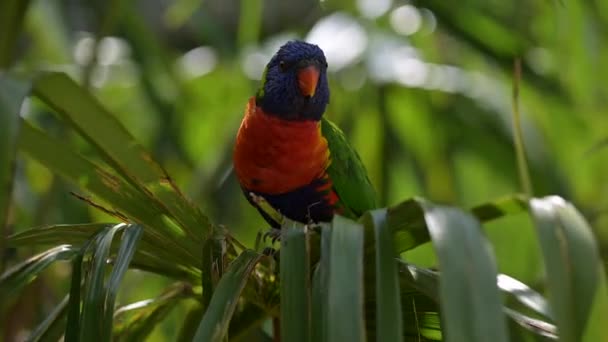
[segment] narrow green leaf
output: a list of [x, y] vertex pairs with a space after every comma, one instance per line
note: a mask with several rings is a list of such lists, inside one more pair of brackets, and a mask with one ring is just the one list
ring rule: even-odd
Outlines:
[[155, 245], [167, 251], [163, 256], [177, 264], [182, 264], [200, 267], [199, 247], [193, 241], [188, 245], [184, 246], [189, 240], [184, 238], [176, 232], [172, 225], [168, 224], [162, 211], [156, 207], [150, 205], [146, 197], [121, 178], [101, 168], [73, 151], [67, 143], [51, 138], [25, 121], [22, 126], [19, 142], [20, 148], [25, 152], [45, 166], [79, 186], [90, 191], [108, 203], [112, 204], [115, 216], [126, 216], [136, 222], [151, 228], [145, 232], [155, 240]]
[[103, 223], [89, 223], [85, 224], [74, 224], [76, 225], [66, 224], [54, 225], [38, 227], [17, 232], [9, 237], [8, 245], [17, 247], [21, 246], [44, 245], [55, 245], [62, 242], [74, 245], [82, 244], [91, 238], [102, 229], [115, 224]]
[[476, 207], [471, 208], [471, 212], [480, 222], [486, 222], [506, 216], [520, 213], [527, 210], [527, 199], [521, 195], [507, 196], [509, 197], [500, 198], [494, 201], [475, 206]]
[[[90, 224], [76, 224], [72, 225], [68, 224], [37, 227], [19, 232], [9, 237], [8, 245], [13, 246], [54, 245], [62, 242], [71, 244], [76, 246], [85, 244], [93, 236], [102, 229], [106, 227], [116, 225], [107, 223], [92, 223]], [[143, 238], [139, 243], [131, 267], [179, 279], [190, 279], [195, 280], [199, 277], [195, 272], [194, 268], [186, 268], [171, 261], [176, 257], [171, 255], [172, 251], [167, 249], [166, 246], [159, 246], [157, 241], [150, 235], [144, 233]], [[116, 253], [116, 248], [112, 248], [112, 253]]]
[[108, 227], [99, 235], [99, 239], [92, 247], [94, 250], [92, 263], [85, 284], [85, 293], [82, 306], [80, 339], [83, 341], [90, 341], [94, 340], [105, 341], [109, 341], [108, 336], [103, 329], [109, 325], [104, 321], [105, 317], [105, 307], [106, 289], [104, 285], [104, 280], [106, 272], [107, 261], [110, 253], [111, 244], [115, 234], [120, 230], [125, 228], [127, 224], [119, 224], [112, 227]]
[[[431, 240], [426, 225], [422, 206], [425, 201], [423, 198], [415, 198], [409, 199], [389, 208], [387, 214], [387, 224], [394, 235], [395, 251], [399, 253], [412, 249]], [[475, 217], [482, 222], [490, 221], [508, 215], [512, 215], [524, 211], [527, 207], [526, 200], [521, 196], [512, 196], [499, 199], [493, 202], [482, 204], [472, 208], [471, 211]]]
[[23, 262], [12, 267], [0, 276], [0, 307], [8, 304], [13, 295], [21, 290], [25, 286], [33, 281], [49, 266], [56, 261], [61, 260], [68, 260], [76, 254], [76, 250], [69, 245], [60, 245], [35, 256], [31, 257]]
[[67, 121], [86, 139], [93, 145], [108, 164], [144, 195], [150, 200], [146, 203], [159, 207], [167, 215], [179, 223], [179, 227], [187, 234], [193, 242], [202, 242], [212, 234], [210, 223], [200, 210], [187, 200], [177, 188], [175, 184], [160, 166], [153, 161], [151, 157], [116, 118], [103, 107], [92, 94], [81, 87], [66, 75], [62, 73], [46, 73], [36, 79], [34, 83], [34, 93], [57, 112], [61, 117]]
[[176, 305], [180, 303], [183, 299], [193, 296], [191, 285], [182, 282], [172, 284], [158, 297], [141, 301], [123, 306], [117, 309], [114, 314], [113, 341], [123, 341], [127, 342], [134, 341], [145, 341], [147, 337], [159, 323], [163, 321]]
[[28, 342], [33, 342], [40, 341], [51, 340], [49, 332], [51, 332], [56, 329], [56, 325], [60, 322], [65, 320], [67, 312], [67, 308], [68, 304], [69, 296], [65, 296], [63, 300], [49, 313], [46, 317], [30, 334], [26, 340]]
[[199, 304], [197, 304], [190, 308], [184, 319], [178, 335], [177, 342], [191, 342], [195, 335], [198, 324], [201, 320], [203, 316], [206, 308]]
[[517, 164], [522, 191], [529, 197], [533, 196], [533, 192], [532, 183], [530, 179], [529, 168], [527, 162], [523, 137], [523, 133], [521, 121], [521, 117], [519, 107], [519, 98], [521, 75], [521, 58], [516, 58], [514, 62], [514, 67], [513, 92], [512, 101], [513, 113], [512, 117], [514, 138], [513, 137], [515, 149]]
[[203, 266], [200, 271], [201, 273], [201, 283], [203, 288], [202, 299], [202, 305], [207, 308], [213, 295], [214, 288], [224, 271], [224, 264], [226, 249], [227, 251], [225, 235], [216, 231], [216, 235], [205, 241], [202, 247], [202, 264]]
[[496, 267], [490, 246], [483, 236], [479, 222], [471, 215], [457, 209], [428, 203], [424, 205], [426, 222], [438, 259], [441, 272], [440, 281], [440, 295], [442, 307], [442, 324], [445, 329], [447, 341], [508, 341], [508, 337], [505, 318], [503, 313], [501, 300], [496, 283]]
[[215, 342], [219, 342], [223, 340], [227, 333], [230, 320], [235, 309], [237, 302], [250, 274], [262, 255], [252, 250], [245, 250], [231, 264], [219, 282], [216, 288], [208, 308], [200, 323], [195, 336], [194, 341]]
[[282, 226], [280, 258], [280, 270], [281, 318], [281, 338], [287, 341], [301, 342], [310, 341], [310, 336], [310, 275], [309, 267], [310, 261], [309, 245], [305, 226], [292, 222], [288, 222]]
[[[509, 276], [500, 273], [497, 277], [497, 285], [504, 294], [512, 297], [526, 307], [550, 319], [553, 319], [553, 315], [547, 301], [537, 292], [525, 284]], [[408, 271], [410, 272], [415, 282], [410, 284], [415, 288], [433, 298], [439, 301], [439, 295], [437, 287], [437, 283], [439, 278], [439, 272], [432, 270], [418, 267], [413, 265], [407, 264]]]
[[103, 321], [105, 324], [102, 331], [104, 340], [111, 340], [115, 301], [118, 289], [133, 257], [138, 243], [143, 231], [142, 226], [134, 225], [125, 228], [119, 250], [115, 260], [111, 275], [106, 285], [105, 302], [104, 307], [105, 311]]
[[421, 199], [416, 198], [412, 198], [387, 209], [387, 223], [393, 233], [394, 237], [395, 249], [397, 253], [403, 252], [409, 250], [429, 241], [430, 239], [424, 218], [424, 214], [420, 203]]
[[545, 265], [549, 298], [555, 317], [561, 341], [593, 341], [608, 340], [608, 332], [605, 328], [605, 319], [608, 315], [608, 305], [605, 274], [599, 254], [598, 248], [590, 228], [585, 220], [575, 208], [558, 196], [550, 196], [540, 199], [531, 199], [530, 204], [530, 210], [536, 224], [540, 243]]
[[29, 0], [3, 0], [0, 4], [0, 32], [3, 32], [0, 36], [0, 70], [8, 68], [12, 63], [16, 55], [16, 43], [19, 36], [20, 35], [24, 17], [30, 2]]
[[79, 342], [80, 326], [81, 293], [82, 273], [82, 267], [84, 256], [90, 244], [87, 244], [81, 248], [78, 254], [74, 259], [72, 263], [72, 272], [68, 306], [67, 321], [65, 330], [64, 339], [67, 342]]
[[257, 43], [262, 26], [263, 8], [263, 0], [242, 0], [240, 3], [240, 14], [238, 34], [238, 42], [240, 47], [244, 47], [248, 45]]
[[[417, 290], [436, 301], [439, 301], [439, 272], [433, 270], [422, 268], [400, 261], [400, 265], [402, 277], [401, 278], [407, 285]], [[554, 325], [545, 321], [529, 317], [521, 313], [503, 306], [503, 312], [516, 324], [537, 336], [552, 339], [556, 339], [556, 329]], [[527, 286], [511, 278], [515, 283], [506, 283], [500, 279], [503, 275], [499, 275], [497, 280], [500, 287], [503, 282], [501, 289], [504, 292], [516, 297], [524, 295], [526, 299], [516, 298], [524, 305], [534, 310], [540, 311], [539, 308], [543, 308], [544, 299], [537, 293], [530, 294], [531, 289], [527, 288]], [[522, 290], [523, 294], [517, 293], [518, 289]], [[512, 336], [511, 340], [518, 340]], [[425, 327], [419, 327], [419, 329], [425, 329]]]
[[321, 274], [322, 270], [320, 264], [313, 271], [311, 298], [311, 337], [312, 341], [317, 341], [321, 342], [325, 341], [326, 332], [324, 328], [325, 311], [326, 293], [326, 284], [322, 284], [321, 279]]
[[[229, 330], [230, 341], [235, 341], [244, 342], [249, 341], [252, 333], [255, 333], [255, 330], [260, 328], [264, 323], [272, 319], [267, 311], [256, 305], [244, 301], [243, 306], [236, 310], [234, 315], [231, 320]], [[272, 340], [270, 336], [267, 335], [267, 340]], [[188, 342], [193, 341], [190, 338]]]
[[320, 260], [313, 274], [312, 297], [312, 341], [326, 342], [328, 337], [327, 333], [328, 297], [328, 288], [330, 260], [331, 232], [331, 227], [327, 224], [321, 224], [321, 251]]
[[[17, 139], [20, 125], [20, 121], [19, 117], [21, 105], [28, 94], [30, 89], [30, 84], [9, 78], [8, 75], [0, 74], [0, 256], [4, 256], [5, 240], [7, 234], [5, 228], [8, 223], [7, 220], [12, 191], [14, 164], [14, 160], [17, 148]], [[15, 5], [21, 1], [14, 1], [8, 0], [0, 5], [0, 9], [10, 10], [11, 5]], [[10, 30], [6, 31], [1, 30], [3, 37], [0, 37], [0, 60], [4, 51], [2, 51], [2, 39], [9, 39]], [[0, 274], [5, 270], [4, 258], [0, 257]], [[8, 25], [10, 21], [0, 23], [0, 28], [4, 25]], [[0, 18], [8, 14], [0, 12]]]
[[387, 214], [387, 209], [378, 209], [367, 213], [361, 220], [362, 223], [374, 231], [375, 245], [375, 268], [376, 290], [376, 341], [399, 341], [403, 340], [403, 335], [400, 292], [397, 267], [396, 256], [394, 252], [392, 235], [386, 222]]
[[352, 342], [365, 340], [365, 329], [363, 307], [364, 292], [363, 283], [363, 256], [364, 230], [361, 225], [343, 217], [337, 215], [332, 222], [331, 235], [330, 264], [330, 271], [328, 285], [328, 301], [327, 305], [328, 315], [328, 341], [345, 341]]
[[548, 302], [537, 292], [525, 284], [516, 279], [504, 274], [499, 274], [497, 278], [497, 284], [501, 291], [508, 294], [525, 306], [550, 319], [554, 319], [554, 317]]
[[508, 308], [504, 308], [506, 315], [512, 319], [516, 323], [520, 326], [524, 328], [538, 336], [541, 336], [548, 339], [556, 340], [558, 339], [557, 330], [554, 325], [544, 321], [526, 316], [514, 310]]

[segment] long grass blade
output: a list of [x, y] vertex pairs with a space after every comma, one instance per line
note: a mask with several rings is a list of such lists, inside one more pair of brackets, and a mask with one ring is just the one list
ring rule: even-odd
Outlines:
[[72, 271], [70, 287], [67, 317], [67, 321], [65, 329], [64, 340], [67, 342], [78, 342], [80, 333], [81, 294], [82, 276], [82, 269], [84, 257], [87, 252], [89, 247], [93, 241], [97, 240], [97, 236], [80, 249], [77, 256], [74, 259], [72, 263]]
[[330, 264], [330, 271], [328, 285], [328, 301], [327, 306], [328, 314], [327, 318], [328, 340], [337, 342], [346, 341], [352, 342], [365, 340], [364, 308], [363, 257], [364, 230], [362, 225], [337, 215], [332, 222], [331, 235]]
[[199, 304], [197, 304], [190, 308], [184, 319], [179, 331], [178, 338], [175, 340], [178, 342], [191, 342], [193, 339], [197, 329], [199, 321], [200, 322], [205, 311], [205, 307]]
[[[388, 208], [387, 217], [387, 224], [394, 235], [394, 243], [396, 252], [399, 253], [412, 249], [420, 245], [430, 241], [430, 238], [424, 217], [423, 205], [425, 200], [421, 198], [412, 198]], [[527, 207], [527, 203], [524, 197], [518, 196], [512, 196], [499, 199], [495, 201], [479, 205], [471, 208], [471, 212], [476, 218], [482, 222], [487, 222], [505, 216], [514, 214], [525, 211]]]
[[[62, 242], [71, 244], [77, 246], [85, 245], [94, 235], [104, 228], [116, 224], [93, 223], [89, 224], [67, 224], [46, 226], [38, 227], [22, 231], [10, 236], [7, 245], [17, 247], [24, 246], [47, 245], [55, 245]], [[187, 280], [197, 280], [199, 276], [194, 268], [187, 268], [172, 261], [171, 250], [167, 250], [165, 246], [159, 246], [157, 241], [152, 236], [144, 234], [142, 239], [138, 244], [131, 267], [159, 274], [164, 276]], [[114, 246], [111, 250], [114, 256], [117, 250]]]
[[328, 224], [322, 224], [320, 228], [321, 230], [321, 247], [320, 260], [313, 273], [312, 296], [311, 310], [312, 314], [312, 333], [311, 337], [312, 341], [317, 341], [322, 342], [327, 341], [327, 325], [328, 305], [329, 301], [328, 296], [328, 285], [330, 268], [331, 229]]
[[144, 300], [126, 305], [121, 307], [116, 310], [114, 315], [113, 338], [114, 341], [145, 341], [148, 336], [160, 322], [162, 322], [171, 311], [183, 300], [193, 296], [191, 285], [182, 282], [172, 284], [164, 290], [162, 294], [155, 298]]
[[252, 270], [263, 255], [251, 250], [245, 250], [231, 264], [217, 285], [209, 306], [199, 325], [193, 341], [218, 342], [222, 341], [227, 334], [229, 323], [241, 293]]
[[531, 199], [530, 204], [530, 210], [536, 225], [540, 244], [544, 259], [550, 303], [554, 313], [561, 341], [595, 341], [608, 340], [608, 332], [605, 328], [605, 320], [608, 315], [608, 304], [605, 274], [599, 254], [598, 248], [590, 228], [585, 220], [575, 208], [558, 196], [551, 196], [540, 199]]
[[118, 289], [134, 255], [140, 238], [143, 232], [143, 227], [136, 225], [125, 228], [122, 236], [122, 240], [118, 251], [110, 277], [106, 285], [105, 301], [104, 306], [105, 311], [103, 320], [104, 324], [102, 332], [104, 335], [104, 340], [111, 340], [115, 301]]
[[29, 0], [5, 0], [0, 3], [0, 32], [3, 32], [0, 36], [0, 70], [8, 68], [12, 63], [15, 57], [15, 48], [23, 23], [25, 14], [30, 2]]
[[45, 226], [24, 230], [9, 236], [8, 244], [14, 247], [40, 245], [56, 245], [61, 243], [61, 242], [74, 245], [82, 244], [87, 241], [103, 228], [114, 225], [107, 223], [88, 223], [86, 224], [65, 224]]
[[187, 244], [188, 239], [184, 239], [175, 229], [173, 225], [168, 224], [162, 211], [156, 207], [150, 205], [146, 197], [121, 178], [94, 164], [77, 153], [66, 143], [50, 137], [25, 121], [22, 126], [19, 143], [20, 149], [53, 171], [79, 186], [91, 192], [115, 208], [110, 214], [119, 217], [126, 217], [149, 228], [145, 233], [154, 239], [154, 244], [162, 249], [172, 251], [161, 254], [168, 260], [172, 260], [178, 265], [182, 264], [200, 267], [200, 260], [198, 248], [195, 243]]
[[52, 339], [50, 335], [52, 335], [53, 331], [57, 330], [57, 326], [61, 321], [65, 322], [67, 311], [69, 296], [65, 296], [63, 300], [50, 312], [47, 316], [30, 334], [26, 340], [26, 342], [32, 342], [43, 341]]
[[368, 213], [363, 217], [361, 221], [365, 226], [370, 228], [374, 231], [375, 245], [375, 268], [376, 290], [376, 341], [403, 341], [402, 314], [400, 292], [396, 256], [394, 251], [392, 235], [386, 222], [387, 214], [386, 209], [378, 209]]
[[478, 221], [470, 215], [458, 209], [430, 204], [425, 204], [425, 218], [438, 259], [441, 272], [439, 288], [442, 308], [442, 325], [447, 333], [447, 341], [508, 341], [506, 322], [502, 309], [502, 303], [496, 283], [497, 272], [490, 246], [481, 233], [481, 227]]
[[0, 276], [0, 307], [8, 304], [15, 293], [19, 292], [23, 287], [29, 284], [37, 278], [40, 274], [44, 270], [53, 263], [60, 260], [68, 260], [75, 256], [76, 251], [71, 245], [60, 245], [32, 257], [12, 267]]
[[513, 112], [513, 126], [515, 150], [516, 154], [518, 171], [523, 192], [530, 198], [533, 194], [532, 183], [530, 178], [525, 151], [525, 145], [523, 139], [523, 133], [521, 121], [521, 116], [519, 106], [519, 98], [521, 75], [521, 61], [518, 57], [514, 62], [514, 69], [513, 92], [512, 100]]
[[[30, 85], [24, 82], [12, 79], [5, 75], [0, 74], [0, 274], [4, 271], [5, 263], [5, 259], [3, 258], [7, 233], [6, 229], [13, 182], [14, 160], [17, 148], [18, 134], [20, 125], [20, 121], [19, 117], [21, 105], [29, 92]], [[3, 52], [1, 48], [3, 39], [10, 39], [4, 35], [10, 35], [10, 31], [4, 31], [0, 39], [0, 60]], [[10, 4], [16, 5], [20, 1], [7, 1], [0, 6], [0, 8], [6, 7]], [[6, 13], [1, 13], [0, 17], [8, 14]], [[3, 22], [0, 27], [7, 23]]]
[[[401, 261], [400, 266], [402, 273], [407, 275], [401, 278], [410, 286], [436, 301], [439, 301], [439, 272], [432, 270], [415, 266]], [[550, 318], [548, 311], [541, 312], [546, 305], [544, 299], [537, 293], [530, 289], [525, 285], [512, 278], [510, 282], [505, 282], [501, 277], [507, 277], [504, 275], [499, 275], [497, 282], [503, 293], [514, 296], [519, 301], [527, 307], [540, 313]], [[515, 323], [536, 335], [552, 339], [556, 339], [556, 327], [549, 322], [527, 316], [519, 312], [503, 306], [503, 312]], [[423, 325], [420, 329], [426, 329]], [[518, 340], [512, 336], [512, 340]], [[515, 286], [511, 282], [516, 282]], [[519, 290], [523, 290], [520, 294]], [[523, 296], [525, 298], [518, 298]]]
[[106, 228], [99, 236], [99, 238], [93, 246], [94, 251], [90, 269], [85, 284], [85, 293], [82, 305], [80, 339], [84, 341], [98, 340], [101, 341], [109, 341], [108, 334], [104, 334], [104, 328], [108, 325], [104, 322], [106, 307], [105, 309], [106, 288], [104, 285], [104, 280], [108, 263], [107, 263], [110, 252], [111, 244], [115, 234], [119, 231], [126, 228], [127, 224], [119, 224], [112, 227]]
[[554, 316], [551, 310], [549, 303], [537, 292], [525, 284], [516, 279], [504, 274], [499, 274], [497, 278], [497, 284], [500, 289], [504, 293], [508, 294], [520, 303], [525, 306], [548, 318], [553, 320]]
[[[526, 307], [540, 314], [549, 319], [553, 320], [553, 314], [548, 303], [543, 296], [525, 284], [512, 277], [500, 273], [497, 277], [497, 285], [504, 295], [510, 296]], [[432, 270], [418, 267], [407, 263], [407, 267], [412, 276], [412, 280], [416, 280], [412, 284], [415, 288], [433, 298], [439, 301], [439, 294], [437, 288], [437, 284], [439, 277], [439, 272]]]
[[289, 222], [283, 225], [282, 229], [280, 257], [280, 270], [281, 318], [280, 322], [281, 328], [281, 338], [287, 341], [302, 342], [310, 341], [310, 302], [311, 294], [310, 273], [309, 269], [310, 259], [309, 249], [306, 230], [307, 228], [294, 222]]
[[544, 337], [548, 339], [557, 340], [558, 336], [556, 326], [550, 323], [537, 319], [524, 315], [514, 310], [508, 308], [504, 308], [505, 314], [520, 326], [535, 334], [536, 336], [540, 336]]
[[34, 93], [56, 111], [61, 117], [69, 122], [86, 139], [92, 144], [109, 165], [144, 195], [148, 198], [147, 204], [155, 205], [169, 217], [179, 223], [179, 228], [195, 242], [202, 242], [211, 235], [211, 227], [209, 221], [196, 207], [185, 198], [162, 168], [153, 161], [151, 157], [116, 118], [111, 114], [95, 99], [93, 95], [81, 87], [63, 73], [48, 73], [37, 78], [34, 83]]

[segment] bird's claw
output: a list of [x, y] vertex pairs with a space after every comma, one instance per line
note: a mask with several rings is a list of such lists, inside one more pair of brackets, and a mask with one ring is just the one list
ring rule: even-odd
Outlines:
[[263, 238], [264, 242], [269, 238], [270, 238], [272, 243], [274, 243], [281, 240], [281, 229], [275, 228], [273, 227], [263, 234]]
[[274, 257], [274, 256], [277, 252], [277, 250], [271, 247], [265, 247], [261, 253], [267, 256]]

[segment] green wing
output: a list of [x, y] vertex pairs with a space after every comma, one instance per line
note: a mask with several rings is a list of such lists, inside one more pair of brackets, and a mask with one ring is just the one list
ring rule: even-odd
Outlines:
[[340, 198], [340, 202], [344, 207], [346, 216], [357, 217], [361, 215], [366, 211], [377, 208], [376, 194], [372, 185], [368, 177], [367, 172], [358, 154], [348, 142], [343, 132], [333, 123], [324, 118], [322, 120], [322, 134], [327, 139], [331, 157], [331, 163], [328, 169], [328, 173], [333, 183], [334, 189]]

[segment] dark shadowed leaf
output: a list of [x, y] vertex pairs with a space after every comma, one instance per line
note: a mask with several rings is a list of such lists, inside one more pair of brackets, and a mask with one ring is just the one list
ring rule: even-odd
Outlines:
[[67, 311], [69, 296], [66, 296], [45, 318], [31, 333], [26, 340], [27, 342], [48, 341], [59, 339], [58, 333], [60, 331], [60, 325], [65, 323], [67, 315]]
[[188, 312], [183, 321], [178, 337], [176, 341], [181, 342], [191, 342], [194, 337], [197, 328], [199, 323], [203, 316], [205, 311], [203, 306], [197, 303], [197, 304], [190, 308]]
[[282, 228], [280, 258], [281, 323], [281, 338], [287, 341], [302, 342], [309, 341], [310, 337], [310, 302], [311, 294], [310, 290], [309, 250], [306, 227], [294, 222], [286, 222]]
[[56, 261], [61, 260], [69, 260], [76, 254], [76, 250], [71, 245], [61, 245], [29, 258], [23, 262], [12, 267], [0, 276], [0, 302], [2, 306], [7, 305], [15, 293], [19, 292], [22, 288], [33, 281], [49, 266]]
[[365, 341], [365, 329], [363, 307], [364, 292], [363, 277], [363, 256], [364, 230], [362, 225], [337, 215], [331, 225], [330, 270], [328, 281], [327, 326], [328, 341]]
[[361, 220], [362, 223], [374, 231], [375, 245], [376, 314], [376, 341], [401, 341], [403, 337], [401, 302], [396, 257], [394, 250], [393, 237], [386, 222], [387, 212], [384, 208], [368, 212]]
[[245, 250], [231, 263], [226, 272], [222, 277], [215, 290], [209, 306], [199, 326], [195, 335], [194, 341], [219, 342], [223, 340], [227, 333], [230, 320], [234, 311], [242, 290], [244, 287], [250, 274], [262, 255], [252, 250]]
[[72, 262], [72, 271], [67, 312], [67, 321], [65, 329], [64, 340], [67, 342], [75, 342], [79, 341], [80, 327], [81, 297], [82, 269], [84, 257], [91, 243], [88, 243], [82, 247]]
[[[5, 231], [11, 197], [13, 180], [14, 160], [17, 147], [17, 140], [20, 124], [19, 114], [22, 102], [29, 93], [30, 84], [10, 78], [6, 75], [0, 74], [0, 272], [4, 271], [4, 252], [6, 235]], [[1, 50], [3, 45], [9, 37], [11, 30], [7, 31], [3, 31], [2, 37], [0, 37], [0, 61], [5, 51]], [[22, 1], [8, 1], [0, 5], [0, 8], [12, 5], [17, 6]], [[10, 24], [12, 20], [19, 20], [16, 18], [4, 18], [9, 22], [2, 22], [1, 26]], [[1, 13], [0, 17], [9, 15], [6, 13]]]
[[21, 34], [24, 17], [30, 2], [29, 0], [5, 0], [0, 3], [0, 32], [3, 32], [0, 36], [0, 70], [9, 68], [16, 56], [16, 45], [18, 37]]
[[321, 233], [321, 246], [320, 261], [315, 269], [313, 274], [312, 295], [312, 323], [312, 333], [311, 337], [312, 341], [318, 341], [322, 342], [327, 341], [328, 335], [327, 325], [328, 305], [329, 299], [328, 294], [329, 269], [330, 265], [331, 227], [327, 224], [320, 225]]
[[190, 285], [185, 283], [175, 283], [164, 290], [162, 294], [155, 298], [141, 301], [120, 307], [115, 311], [114, 315], [113, 340], [118, 341], [145, 341], [147, 337], [162, 320], [170, 313], [172, 309], [184, 299], [193, 296], [192, 290]]

